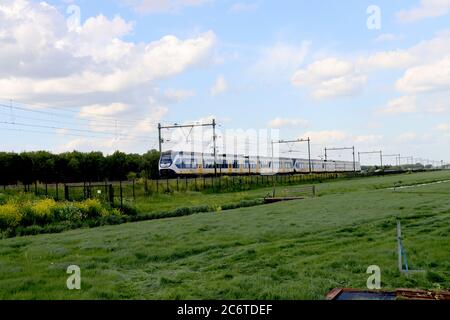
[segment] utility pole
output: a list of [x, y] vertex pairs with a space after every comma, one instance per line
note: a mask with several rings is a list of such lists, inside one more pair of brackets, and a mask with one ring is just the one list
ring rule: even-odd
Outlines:
[[355, 148], [353, 145], [352, 149], [353, 155], [353, 162], [354, 172], [356, 172], [356, 167], [355, 152]]
[[[311, 141], [309, 137], [306, 139], [300, 139], [287, 141], [285, 140], [280, 140], [275, 143], [281, 144], [298, 143], [308, 142], [308, 156], [309, 168], [309, 172], [312, 173], [312, 169], [311, 150]], [[272, 162], [274, 157], [273, 150], [273, 144], [276, 142], [272, 141]]]
[[271, 147], [272, 159], [271, 165], [272, 171], [272, 176], [274, 173], [274, 142], [272, 139], [271, 143]]
[[355, 148], [354, 146], [352, 147], [334, 148], [325, 148], [325, 161], [328, 161], [328, 151], [333, 151], [348, 150], [352, 150], [353, 162], [353, 168], [355, 173], [356, 171], [356, 157]]
[[383, 166], [383, 155], [382, 151], [374, 151], [372, 152], [358, 152], [358, 162], [362, 163], [361, 162], [361, 155], [366, 154], [380, 154], [380, 163], [382, 168]]
[[217, 124], [215, 120], [213, 118], [212, 123], [200, 124], [194, 124], [180, 125], [176, 124], [169, 126], [163, 126], [160, 124], [158, 124], [159, 146], [159, 150], [161, 154], [162, 150], [162, 144], [164, 141], [161, 134], [162, 129], [176, 129], [185, 128], [204, 127], [208, 127], [208, 126], [213, 128], [213, 136], [214, 158], [214, 168], [215, 176], [217, 176], [217, 155], [216, 138], [217, 140], [216, 129]]
[[162, 149], [162, 141], [163, 143], [162, 139], [161, 134], [161, 129], [162, 127], [160, 122], [158, 125], [158, 134], [159, 148], [159, 152], [161, 155]]
[[309, 169], [310, 173], [312, 173], [312, 169], [311, 152], [311, 141], [309, 137], [307, 138], [308, 144], [308, 153]]
[[214, 157], [214, 172], [216, 178], [217, 176], [217, 157], [216, 140], [216, 122], [214, 118], [212, 122], [213, 130], [213, 139]]
[[400, 159], [401, 155], [399, 154], [393, 154], [391, 155], [382, 155], [382, 158], [395, 157], [396, 159], [396, 165], [400, 165], [399, 157]]
[[414, 158], [410, 156], [406, 157], [399, 157], [400, 164], [398, 165], [401, 165], [401, 159], [405, 159], [406, 161], [406, 165], [409, 165], [411, 161], [412, 165], [414, 161]]

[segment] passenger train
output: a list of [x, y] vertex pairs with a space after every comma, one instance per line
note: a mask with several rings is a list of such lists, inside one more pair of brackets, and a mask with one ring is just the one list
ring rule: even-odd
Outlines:
[[[216, 161], [217, 173], [223, 175], [263, 174], [261, 175], [275, 174], [306, 173], [348, 172], [361, 171], [360, 163], [347, 161], [337, 161], [311, 160], [311, 169], [308, 159], [290, 158], [275, 158], [275, 161], [270, 157], [257, 157], [237, 155], [228, 155], [222, 154], [216, 156]], [[193, 152], [173, 151], [162, 152], [160, 160], [159, 167], [161, 176], [169, 177], [174, 176], [194, 176], [211, 175], [215, 174], [214, 163], [214, 154]]]

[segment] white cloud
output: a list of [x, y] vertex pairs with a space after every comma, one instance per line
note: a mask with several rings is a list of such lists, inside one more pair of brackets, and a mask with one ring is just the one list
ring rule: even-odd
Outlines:
[[367, 81], [367, 76], [355, 74], [344, 76], [339, 78], [335, 78], [322, 82], [318, 88], [314, 90], [313, 95], [317, 99], [338, 97], [347, 96], [352, 96], [357, 95], [361, 93]]
[[417, 111], [416, 98], [417, 97], [411, 96], [402, 96], [402, 97], [395, 99], [392, 100], [388, 102], [387, 106], [381, 109], [381, 113], [393, 115], [394, 114], [399, 114], [412, 113]]
[[450, 125], [447, 123], [441, 123], [443, 124], [439, 124], [436, 128], [437, 130], [445, 132], [450, 131]]
[[383, 138], [383, 136], [381, 135], [375, 135], [371, 134], [373, 135], [362, 135], [354, 137], [354, 141], [355, 143], [364, 144], [370, 144], [379, 143]]
[[[73, 95], [100, 92], [115, 92], [180, 74], [190, 67], [205, 62], [210, 54], [215, 42], [215, 33], [208, 32], [191, 39], [181, 40], [174, 36], [169, 35], [150, 43], [135, 44], [118, 39], [131, 31], [132, 26], [119, 17], [109, 20], [103, 16], [89, 18], [77, 32], [72, 32], [58, 25], [63, 19], [54, 8], [44, 4], [33, 5], [24, 0], [17, 1], [26, 5], [20, 6], [0, 6], [1, 29], [6, 31], [11, 40], [1, 46], [5, 49], [0, 52], [0, 70], [0, 93], [19, 99], [30, 95], [49, 94]], [[40, 17], [38, 22], [36, 17]]]
[[428, 40], [422, 41], [407, 50], [416, 58], [416, 60], [422, 64], [434, 62], [437, 60], [444, 58], [450, 54], [450, 29], [448, 29], [443, 31], [437, 32], [434, 37]]
[[305, 138], [309, 137], [310, 138], [312, 143], [315, 144], [326, 144], [340, 142], [346, 140], [350, 136], [345, 132], [337, 130], [331, 130], [329, 131], [309, 131], [304, 133], [300, 138]]
[[257, 10], [259, 6], [258, 5], [257, 3], [251, 3], [237, 2], [232, 5], [230, 9], [231, 12], [235, 13], [252, 12]]
[[130, 108], [129, 106], [123, 103], [113, 103], [109, 105], [100, 105], [98, 104], [89, 106], [85, 106], [81, 108], [79, 115], [82, 117], [86, 117], [86, 118], [98, 116], [109, 116], [116, 115], [122, 113]]
[[397, 18], [402, 22], [413, 22], [429, 18], [444, 16], [448, 14], [450, 10], [450, 0], [421, 0], [420, 5], [414, 7], [410, 9], [404, 10], [397, 13]]
[[362, 90], [367, 81], [367, 76], [359, 72], [352, 62], [337, 59], [335, 58], [328, 58], [326, 59], [317, 61], [309, 65], [304, 69], [299, 70], [292, 76], [292, 85], [300, 87], [309, 87], [312, 91], [312, 96], [318, 99], [345, 96], [349, 96], [359, 94]]
[[164, 92], [164, 96], [171, 101], [179, 102], [195, 96], [195, 92], [190, 90], [179, 90], [169, 89]]
[[385, 34], [381, 34], [374, 39], [375, 42], [390, 42], [402, 40], [404, 37], [401, 35], [397, 35], [389, 33], [383, 33]]
[[[424, 111], [431, 114], [440, 114], [445, 113], [449, 111], [449, 108], [442, 105], [436, 105], [438, 106], [432, 105], [430, 106], [428, 106]], [[433, 103], [434, 105], [434, 102]]]
[[354, 68], [352, 63], [345, 61], [339, 60], [335, 58], [329, 58], [317, 61], [307, 66], [307, 68], [303, 70], [299, 70], [294, 74], [293, 79], [294, 84], [299, 86], [304, 85], [309, 85], [329, 79], [342, 77], [352, 72]]
[[[20, 102], [62, 107], [76, 111], [73, 120], [90, 126], [95, 132], [111, 131], [103, 121], [103, 126], [97, 126], [101, 117], [112, 116], [119, 118], [117, 132], [119, 138], [154, 134], [156, 125], [168, 112], [167, 104], [171, 103], [178, 99], [185, 98], [191, 93], [179, 91], [169, 91], [161, 94], [158, 88], [158, 81], [176, 76], [196, 66], [205, 66], [213, 61], [213, 50], [216, 40], [214, 32], [207, 32], [185, 39], [180, 39], [170, 34], [152, 42], [131, 42], [123, 38], [133, 32], [134, 24], [126, 21], [118, 15], [110, 19], [102, 15], [87, 18], [79, 28], [68, 28], [65, 17], [54, 7], [44, 2], [34, 2], [27, 0], [3, 0], [0, 5], [0, 95]], [[109, 144], [114, 148], [145, 151], [153, 145], [127, 140], [121, 144], [105, 135], [105, 139], [96, 139], [100, 150], [106, 150]], [[140, 120], [127, 127], [120, 121], [125, 122], [132, 117]], [[66, 146], [80, 145], [90, 139], [80, 139]]]
[[302, 64], [309, 51], [311, 43], [306, 41], [305, 41], [298, 45], [279, 42], [270, 47], [264, 48], [260, 51], [260, 56], [255, 63], [250, 69], [250, 71], [259, 75], [263, 74], [265, 78], [272, 77], [275, 75], [286, 72], [291, 73]]
[[228, 85], [226, 80], [224, 76], [219, 76], [216, 80], [211, 89], [210, 92], [212, 96], [217, 96], [226, 92], [228, 88]]
[[212, 0], [124, 0], [125, 3], [133, 7], [137, 11], [141, 13], [151, 14], [154, 13], [176, 13], [183, 9], [187, 7], [199, 7], [208, 3], [212, 2]]
[[417, 59], [414, 55], [409, 52], [405, 50], [397, 50], [393, 51], [388, 51], [378, 52], [361, 59], [358, 62], [361, 67], [369, 70], [392, 69], [403, 69], [415, 63]]
[[345, 59], [340, 59], [333, 57], [329, 57], [316, 61], [301, 69], [296, 71], [292, 77], [292, 85], [300, 87], [307, 87], [314, 98], [321, 98], [356, 95], [363, 90], [371, 73], [387, 70], [407, 70], [403, 78], [398, 81], [396, 87], [399, 91], [411, 94], [424, 91], [446, 90], [448, 86], [449, 71], [448, 62], [450, 58], [450, 30], [445, 30], [436, 34], [434, 38], [419, 43], [409, 48], [386, 51], [380, 51]]
[[401, 134], [396, 138], [397, 142], [403, 143], [404, 142], [410, 142], [417, 139], [418, 135], [414, 132], [406, 132], [402, 134]]
[[443, 91], [450, 90], [450, 56], [447, 57], [434, 63], [413, 67], [407, 70], [401, 79], [398, 80], [396, 84], [397, 89], [402, 92], [413, 93], [435, 91]]
[[301, 119], [291, 119], [279, 118], [275, 118], [268, 123], [268, 126], [271, 128], [293, 127], [298, 127], [303, 128], [308, 127], [309, 123], [307, 120]]
[[373, 134], [359, 135], [354, 134], [350, 134], [344, 131], [338, 130], [331, 130], [327, 131], [313, 131], [305, 132], [302, 137], [310, 137], [312, 145], [318, 145], [331, 147], [335, 144], [340, 144], [344, 146], [358, 145], [363, 146], [371, 146], [376, 145], [382, 141], [383, 137], [382, 135]]

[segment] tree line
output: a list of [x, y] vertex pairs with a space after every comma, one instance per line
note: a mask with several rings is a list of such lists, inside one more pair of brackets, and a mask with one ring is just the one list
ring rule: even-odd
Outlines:
[[105, 156], [103, 153], [99, 152], [82, 153], [77, 151], [55, 154], [45, 151], [15, 153], [5, 152], [0, 152], [0, 185], [12, 185], [21, 183], [27, 185], [37, 182], [46, 183], [98, 182], [107, 180], [112, 181], [124, 180], [135, 177], [145, 177], [151, 179], [156, 179], [159, 175], [159, 152], [154, 149], [142, 155], [136, 154], [128, 154], [118, 151], [113, 154]]

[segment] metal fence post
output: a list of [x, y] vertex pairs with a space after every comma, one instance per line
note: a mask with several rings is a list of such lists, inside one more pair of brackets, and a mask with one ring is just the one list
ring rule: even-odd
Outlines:
[[114, 205], [114, 189], [112, 184], [110, 184], [109, 187], [109, 201], [112, 206]]
[[64, 196], [66, 201], [70, 201], [69, 196], [69, 185], [68, 187], [65, 183], [64, 188]]
[[122, 209], [123, 206], [123, 191], [122, 186], [122, 182], [121, 179], [119, 183], [120, 189], [120, 203]]

